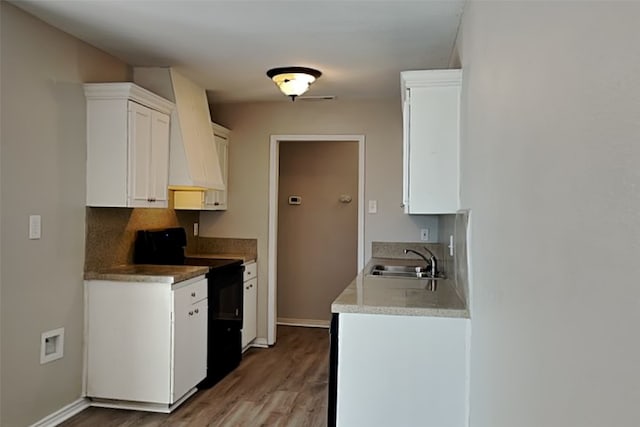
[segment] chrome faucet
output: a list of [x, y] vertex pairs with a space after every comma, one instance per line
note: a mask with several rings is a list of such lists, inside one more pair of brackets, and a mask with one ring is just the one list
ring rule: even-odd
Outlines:
[[404, 249], [404, 253], [406, 254], [410, 252], [415, 254], [422, 258], [428, 266], [431, 265], [431, 276], [436, 277], [438, 274], [437, 264], [437, 260], [435, 256], [427, 247], [423, 247], [426, 252], [430, 255], [430, 260], [424, 255], [412, 249]]

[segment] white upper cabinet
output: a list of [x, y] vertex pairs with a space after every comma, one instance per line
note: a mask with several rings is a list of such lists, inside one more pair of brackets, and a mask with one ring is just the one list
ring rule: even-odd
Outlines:
[[228, 155], [230, 130], [224, 127], [214, 123], [212, 123], [212, 129], [214, 137], [216, 151], [217, 151], [222, 178], [225, 189], [223, 190], [210, 190], [206, 192], [204, 210], [227, 210], [228, 186]]
[[401, 76], [404, 127], [403, 156], [403, 205], [405, 213], [414, 214], [432, 214], [455, 213], [459, 208], [459, 154], [461, 70], [402, 71]]
[[88, 206], [115, 207], [151, 207], [166, 208], [168, 204], [168, 181], [170, 114], [173, 107], [172, 103], [132, 83], [98, 83], [84, 85], [87, 102], [87, 188], [86, 201]]

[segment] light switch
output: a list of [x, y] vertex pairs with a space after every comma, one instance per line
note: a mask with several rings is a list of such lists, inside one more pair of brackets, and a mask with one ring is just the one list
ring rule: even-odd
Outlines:
[[29, 239], [35, 240], [36, 239], [40, 239], [41, 237], [41, 216], [39, 215], [30, 215], [29, 218]]
[[373, 214], [377, 213], [377, 200], [369, 200], [368, 205], [368, 213]]

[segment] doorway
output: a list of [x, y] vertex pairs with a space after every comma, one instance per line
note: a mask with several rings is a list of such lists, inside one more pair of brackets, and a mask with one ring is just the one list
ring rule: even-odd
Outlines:
[[[352, 220], [351, 227], [356, 221], [356, 231], [351, 238], [351, 247], [355, 247], [355, 261], [341, 271], [342, 276], [351, 275], [351, 279], [337, 278], [332, 285], [342, 289], [326, 290], [318, 289], [318, 285], [311, 284], [314, 294], [307, 298], [304, 290], [298, 289], [285, 299], [294, 306], [302, 307], [303, 311], [291, 311], [285, 314], [288, 320], [303, 320], [302, 324], [309, 326], [324, 326], [324, 319], [316, 319], [320, 310], [330, 314], [330, 302], [336, 297], [331, 295], [340, 292], [364, 265], [364, 213], [363, 209], [364, 191], [364, 135], [273, 135], [271, 139], [270, 162], [268, 268], [267, 341], [269, 345], [275, 344], [278, 313], [278, 260], [283, 254], [279, 253], [279, 211], [283, 210], [285, 216], [293, 213], [294, 220], [303, 222], [297, 225], [299, 231], [290, 231], [282, 241], [284, 245], [283, 250], [290, 254], [300, 250], [300, 245], [305, 245], [306, 251], [313, 245], [318, 245], [323, 250], [340, 243], [335, 242], [335, 233], [324, 232], [324, 241], [319, 241], [317, 230], [307, 234], [311, 227], [333, 230], [336, 224], [310, 225], [306, 221], [312, 221], [323, 215], [300, 215], [306, 209], [307, 213], [328, 208], [334, 209], [333, 213], [325, 213], [325, 216], [337, 217], [349, 210], [356, 212], [356, 218]], [[317, 190], [305, 190], [305, 194], [298, 194], [290, 187], [283, 188], [284, 194], [280, 194], [280, 170], [281, 160], [293, 167], [293, 173], [300, 175], [292, 181], [315, 181], [315, 185], [325, 186], [328, 181], [341, 181], [332, 175], [344, 173], [339, 171], [351, 169], [351, 173], [357, 173], [357, 185], [320, 197], [316, 197]], [[337, 161], [333, 166], [323, 167], [328, 160], [328, 153], [339, 154], [342, 149], [353, 150], [350, 165], [345, 168], [342, 161]], [[295, 282], [296, 278], [313, 267], [305, 264], [293, 272], [286, 272], [282, 278], [286, 282]], [[308, 165], [304, 167], [298, 162], [306, 152], [312, 152], [311, 157], [315, 159], [315, 166]], [[335, 258], [330, 258], [326, 261], [321, 261], [315, 265], [325, 262], [331, 264]], [[289, 196], [295, 196], [292, 200], [293, 204], [289, 205]], [[293, 239], [291, 233], [302, 234]], [[331, 271], [331, 267], [323, 266], [326, 270]], [[286, 158], [282, 157], [283, 147]], [[308, 175], [303, 178], [300, 174]], [[316, 174], [320, 177], [309, 176]]]
[[278, 214], [277, 315], [277, 325], [328, 327], [331, 315], [330, 304], [357, 274], [357, 205], [358, 173], [358, 146], [356, 141], [283, 141], [280, 145]]

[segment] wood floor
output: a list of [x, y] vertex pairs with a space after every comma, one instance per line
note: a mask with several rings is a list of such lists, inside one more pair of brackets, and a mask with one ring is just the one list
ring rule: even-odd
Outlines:
[[164, 414], [97, 408], [89, 408], [60, 425], [65, 427], [92, 426], [106, 427], [111, 426], [180, 427], [215, 426], [228, 427], [243, 426], [252, 427], [256, 426], [323, 427], [327, 425], [327, 390], [328, 376], [329, 334], [327, 329], [279, 326], [276, 345], [268, 349], [251, 348], [245, 353], [240, 366], [211, 389], [199, 391], [171, 414]]

